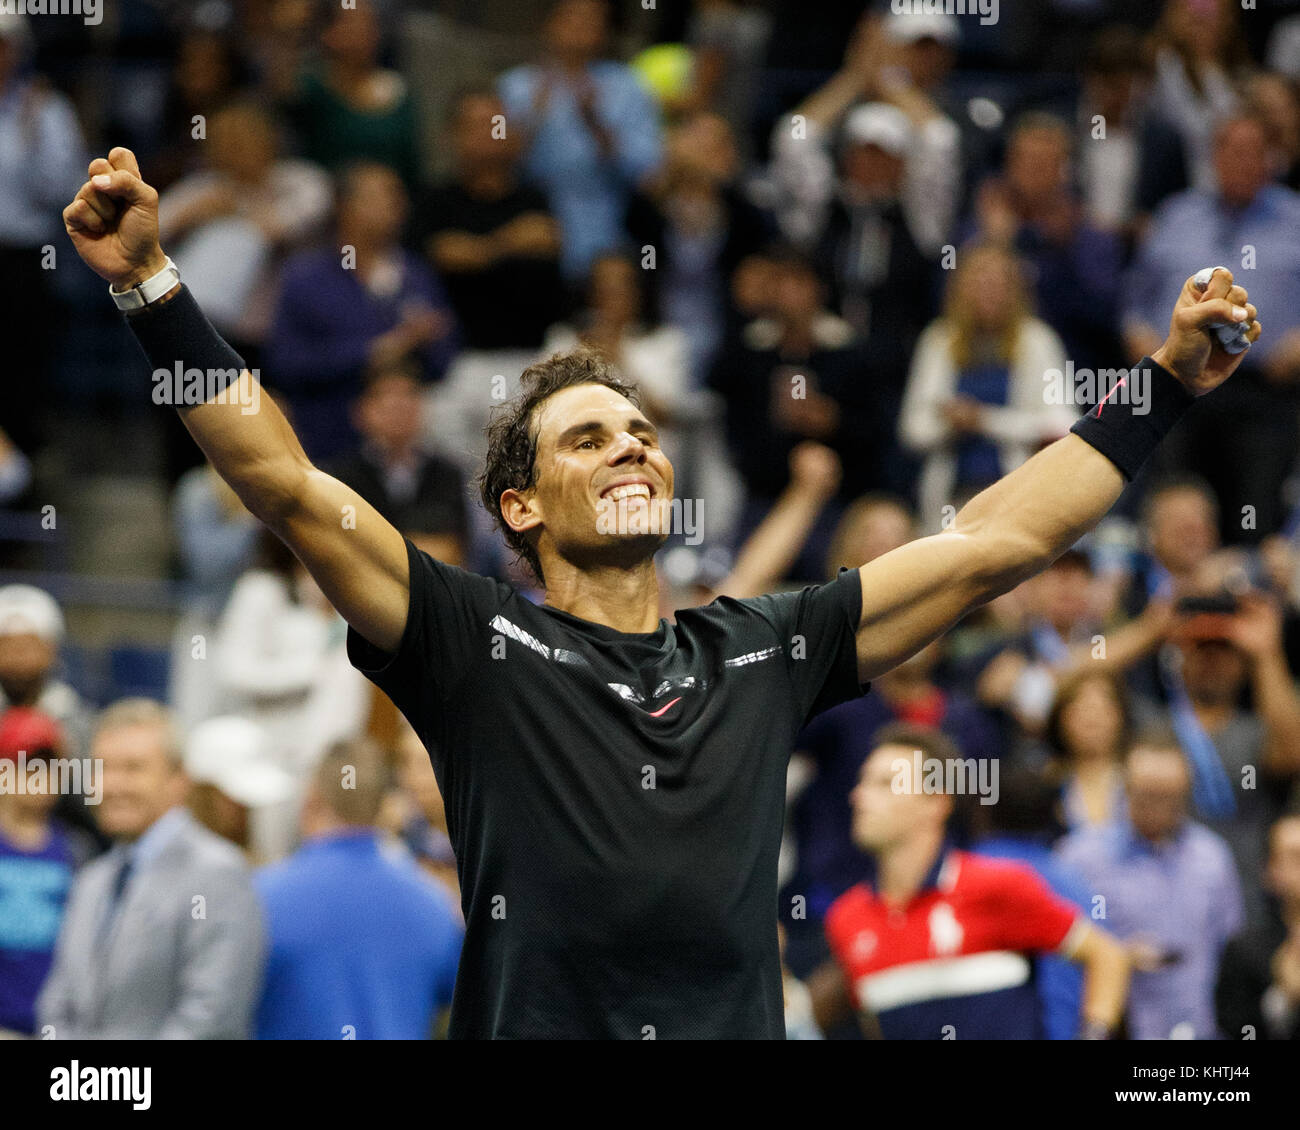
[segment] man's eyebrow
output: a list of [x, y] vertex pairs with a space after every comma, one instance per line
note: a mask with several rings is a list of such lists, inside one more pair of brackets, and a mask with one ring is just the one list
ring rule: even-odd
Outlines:
[[[608, 426], [603, 422], [598, 420], [589, 420], [566, 428], [556, 439], [556, 445], [561, 446], [584, 434], [605, 432]], [[659, 430], [651, 423], [642, 417], [634, 417], [627, 422], [627, 430], [633, 432], [648, 432], [657, 438]]]

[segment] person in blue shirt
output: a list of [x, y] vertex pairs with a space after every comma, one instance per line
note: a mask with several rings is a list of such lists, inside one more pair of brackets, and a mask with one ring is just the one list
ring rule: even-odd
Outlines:
[[657, 169], [663, 156], [658, 107], [634, 71], [625, 65], [600, 58], [608, 38], [609, 12], [606, 0], [559, 0], [549, 14], [544, 27], [545, 55], [537, 63], [514, 68], [502, 76], [498, 87], [510, 129], [521, 123], [527, 138], [523, 169], [528, 179], [548, 195], [550, 207], [562, 229], [561, 269], [570, 283], [581, 280], [598, 254], [619, 244], [624, 236], [624, 218], [631, 193]]
[[10, 707], [0, 725], [0, 758], [11, 761], [15, 779], [24, 782], [21, 790], [0, 789], [0, 1031], [30, 1036], [36, 1032], [35, 1002], [52, 966], [55, 944], [76, 869], [93, 854], [94, 846], [86, 837], [51, 817], [58, 792], [31, 790], [36, 763], [56, 756], [60, 740], [54, 720], [26, 707]]
[[292, 856], [257, 873], [256, 885], [265, 913], [271, 949], [255, 1029], [257, 1039], [422, 1039], [430, 1037], [452, 996], [463, 931], [454, 902], [401, 848], [387, 846], [374, 826], [385, 794], [386, 772], [382, 756], [371, 741], [337, 742], [322, 760], [305, 798], [301, 824], [304, 842]]

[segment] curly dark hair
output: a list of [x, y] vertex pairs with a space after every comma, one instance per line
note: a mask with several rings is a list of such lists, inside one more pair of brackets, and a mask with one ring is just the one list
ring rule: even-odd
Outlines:
[[566, 353], [556, 354], [525, 369], [521, 376], [521, 391], [515, 399], [495, 410], [487, 430], [488, 448], [484, 470], [477, 480], [482, 504], [502, 531], [508, 545], [542, 584], [545, 580], [540, 560], [535, 548], [523, 534], [509, 527], [501, 512], [500, 497], [507, 490], [525, 491], [535, 485], [538, 431], [535, 411], [555, 393], [580, 385], [599, 385], [612, 389], [641, 409], [641, 399], [638, 387], [621, 379], [616, 370], [602, 354], [590, 348], [582, 347]]

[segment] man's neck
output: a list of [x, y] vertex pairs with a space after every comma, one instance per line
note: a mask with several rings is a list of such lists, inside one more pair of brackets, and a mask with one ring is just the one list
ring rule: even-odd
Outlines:
[[908, 840], [878, 854], [877, 886], [879, 895], [888, 903], [902, 906], [919, 892], [926, 876], [934, 865], [942, 850], [943, 834], [941, 830], [934, 832], [919, 832]]
[[547, 562], [546, 606], [625, 633], [652, 633], [659, 624], [659, 586], [653, 560], [648, 558], [629, 567], [601, 566], [591, 569], [581, 569], [561, 561]]

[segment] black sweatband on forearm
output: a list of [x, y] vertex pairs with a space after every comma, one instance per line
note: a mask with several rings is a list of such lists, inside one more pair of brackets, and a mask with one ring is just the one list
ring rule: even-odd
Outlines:
[[1095, 408], [1077, 421], [1070, 430], [1111, 460], [1129, 482], [1134, 479], [1147, 459], [1195, 399], [1180, 381], [1147, 356], [1101, 398]]
[[[168, 300], [151, 305], [125, 319], [154, 372], [156, 386], [161, 379], [159, 373], [180, 374], [175, 383], [179, 386], [186, 383], [197, 389], [201, 387], [208, 395], [196, 400], [187, 398], [177, 404], [170, 398], [161, 401], [179, 407], [204, 402], [214, 391], [219, 392], [236, 381], [247, 366], [241, 357], [220, 335], [203, 313], [188, 288], [182, 285], [176, 294]], [[185, 379], [184, 373], [203, 373], [204, 380], [196, 384]]]

